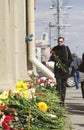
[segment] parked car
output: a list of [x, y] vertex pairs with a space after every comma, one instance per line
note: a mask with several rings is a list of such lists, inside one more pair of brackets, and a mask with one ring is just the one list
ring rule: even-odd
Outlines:
[[[71, 68], [69, 68], [69, 75], [70, 75], [68, 79], [67, 80], [67, 86], [70, 87], [74, 87], [75, 85], [74, 78], [72, 74], [71, 73]], [[80, 85], [82, 81], [83, 83], [84, 81], [84, 73], [80, 72]]]

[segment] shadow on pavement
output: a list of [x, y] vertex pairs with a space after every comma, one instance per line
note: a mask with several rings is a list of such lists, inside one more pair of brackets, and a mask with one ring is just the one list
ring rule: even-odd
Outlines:
[[[72, 97], [71, 96], [72, 100], [79, 100], [83, 98], [81, 97]], [[66, 100], [70, 100], [71, 102], [71, 99], [70, 98], [66, 98]]]
[[68, 108], [68, 110], [71, 114], [80, 115], [84, 116], [84, 106], [79, 103], [66, 103], [66, 104]]
[[78, 125], [82, 127], [84, 127], [84, 124], [80, 124], [76, 123], [73, 125]]

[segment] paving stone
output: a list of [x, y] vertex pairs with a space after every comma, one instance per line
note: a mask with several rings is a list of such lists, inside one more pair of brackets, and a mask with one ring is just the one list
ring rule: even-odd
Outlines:
[[77, 87], [67, 87], [66, 96], [65, 104], [68, 109], [70, 117], [70, 119], [72, 123], [73, 130], [84, 130], [84, 99], [82, 98], [81, 87], [78, 89], [75, 88]]

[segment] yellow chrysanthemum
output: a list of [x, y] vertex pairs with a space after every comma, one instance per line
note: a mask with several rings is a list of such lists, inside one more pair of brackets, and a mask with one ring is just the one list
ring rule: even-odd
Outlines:
[[48, 108], [46, 103], [42, 102], [39, 102], [38, 105], [39, 109], [44, 112], [47, 111], [47, 107]]
[[0, 95], [0, 99], [7, 99], [9, 94], [7, 93], [9, 92], [5, 91]]
[[18, 81], [16, 85], [16, 89], [19, 91], [22, 91], [23, 89], [23, 91], [27, 89], [27, 84], [22, 81]]

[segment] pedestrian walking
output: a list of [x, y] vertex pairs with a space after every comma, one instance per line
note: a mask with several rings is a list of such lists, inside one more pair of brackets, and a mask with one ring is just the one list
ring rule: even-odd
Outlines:
[[81, 63], [78, 68], [78, 71], [80, 71], [81, 76], [80, 80], [81, 78], [80, 83], [81, 81], [81, 86], [82, 96], [84, 99], [84, 52], [82, 55], [82, 59]]
[[81, 62], [81, 58], [80, 58], [75, 54], [77, 53], [73, 53], [72, 56], [73, 60], [72, 73], [72, 74], [74, 78], [76, 89], [79, 89], [80, 79], [80, 74], [78, 70], [78, 68]]
[[79, 71], [84, 73], [84, 52], [82, 55], [82, 59], [81, 63], [78, 67], [78, 71]]
[[51, 53], [51, 55], [49, 61], [53, 61], [55, 62], [54, 67], [54, 73], [56, 80], [57, 84], [56, 86], [56, 90], [57, 90], [59, 95], [62, 102], [62, 104], [64, 104], [66, 92], [67, 80], [69, 72], [68, 69], [69, 68], [72, 61], [72, 57], [69, 47], [64, 45], [64, 37], [58, 37], [58, 41], [57, 39], [58, 45], [56, 45], [56, 46], [52, 48]]

